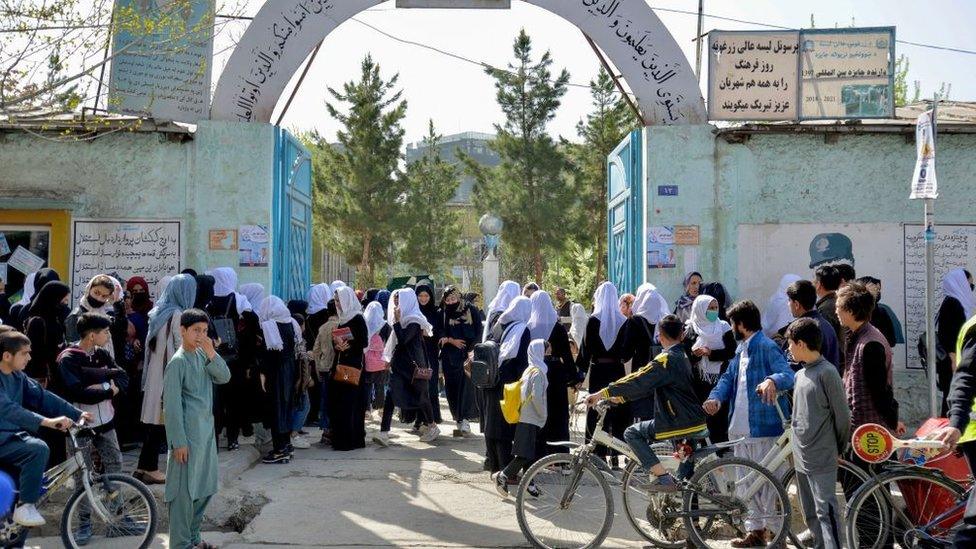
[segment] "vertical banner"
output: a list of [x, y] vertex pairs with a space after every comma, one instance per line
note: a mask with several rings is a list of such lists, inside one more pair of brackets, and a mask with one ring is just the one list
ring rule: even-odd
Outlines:
[[935, 164], [935, 145], [932, 122], [932, 110], [919, 114], [917, 119], [916, 132], [917, 159], [912, 181], [910, 199], [934, 199], [938, 197]]
[[209, 117], [215, 9], [215, 0], [116, 0], [114, 12], [113, 57], [110, 70], [108, 111], [152, 117], [156, 119], [193, 123]]

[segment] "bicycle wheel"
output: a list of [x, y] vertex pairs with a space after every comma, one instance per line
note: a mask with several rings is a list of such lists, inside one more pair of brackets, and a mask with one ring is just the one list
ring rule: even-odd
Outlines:
[[[847, 494], [852, 494], [870, 478], [861, 468], [846, 460], [839, 460], [837, 480], [835, 491], [836, 500], [838, 504], [838, 513], [841, 518], [845, 516], [848, 505]], [[789, 543], [801, 549], [806, 547], [798, 537], [807, 529], [805, 521], [804, 512], [800, 503], [799, 491], [796, 482], [796, 470], [791, 468], [784, 475], [782, 481], [792, 507], [789, 536]]]
[[622, 482], [623, 502], [627, 517], [632, 526], [644, 539], [661, 548], [682, 548], [687, 537], [683, 522], [679, 515], [682, 509], [682, 497], [680, 492], [672, 493], [649, 493], [646, 488], [649, 478], [648, 472], [636, 461], [632, 461], [625, 471]]
[[[61, 536], [65, 547], [76, 548], [81, 546], [103, 548], [116, 547], [122, 549], [136, 548], [145, 549], [152, 543], [157, 528], [158, 514], [154, 496], [144, 484], [128, 475], [118, 474], [107, 474], [93, 479], [92, 491], [95, 497], [108, 514], [103, 518], [93, 510], [83, 486], [79, 487], [67, 501], [61, 520]], [[85, 544], [85, 538], [90, 536], [90, 540]]]
[[[555, 454], [543, 458], [530, 467], [520, 483], [516, 499], [516, 512], [519, 526], [526, 539], [536, 547], [544, 549], [578, 549], [599, 547], [610, 531], [613, 517], [613, 498], [609, 485], [603, 476], [588, 460], [581, 464], [576, 456], [569, 454]], [[536, 495], [529, 494], [530, 484], [537, 490]]]
[[722, 541], [743, 535], [747, 531], [766, 528], [774, 534], [768, 547], [780, 547], [786, 539], [791, 515], [791, 509], [785, 489], [779, 479], [769, 471], [754, 462], [740, 458], [730, 457], [708, 462], [699, 466], [689, 482], [690, 487], [684, 491], [683, 509], [685, 513], [685, 526], [690, 540], [698, 547], [706, 547], [709, 540]]
[[877, 548], [897, 543], [904, 547], [914, 547], [919, 540], [948, 542], [962, 523], [964, 490], [962, 486], [940, 473], [918, 467], [905, 467], [885, 472], [866, 483], [853, 494], [846, 516], [846, 536], [850, 547], [865, 548]]

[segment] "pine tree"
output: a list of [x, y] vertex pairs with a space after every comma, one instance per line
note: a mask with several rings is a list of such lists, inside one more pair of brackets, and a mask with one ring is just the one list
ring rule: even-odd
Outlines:
[[[487, 73], [495, 79], [496, 98], [505, 116], [505, 123], [495, 125], [497, 137], [489, 144], [500, 156], [501, 164], [490, 170], [479, 167], [469, 160], [465, 162], [476, 178], [474, 202], [480, 211], [491, 211], [505, 223], [502, 238], [504, 253], [517, 256], [505, 261], [511, 265], [529, 265], [536, 282], [543, 283], [544, 254], [561, 249], [565, 242], [565, 224], [567, 212], [573, 201], [570, 187], [563, 175], [565, 159], [557, 144], [546, 132], [546, 126], [553, 119], [567, 88], [569, 74], [564, 68], [555, 79], [551, 72], [552, 59], [548, 51], [537, 61], [533, 61], [531, 39], [523, 29], [515, 40], [513, 48], [515, 59], [506, 70], [488, 68]], [[530, 273], [508, 271], [508, 276], [524, 277]]]
[[[594, 259], [596, 263], [594, 284], [603, 279], [607, 245], [607, 213], [604, 205], [607, 199], [607, 157], [628, 133], [638, 126], [636, 118], [629, 109], [617, 90], [609, 73], [602, 69], [595, 80], [590, 81], [593, 111], [577, 124], [577, 134], [583, 140], [580, 144], [564, 142], [571, 163], [575, 193], [579, 198], [577, 205], [575, 226], [579, 232], [575, 236], [579, 241], [595, 248]], [[601, 206], [594, 210], [594, 205]]]
[[428, 134], [423, 141], [426, 151], [423, 157], [407, 166], [405, 178], [406, 193], [403, 198], [404, 214], [402, 218], [404, 239], [399, 259], [418, 273], [428, 273], [435, 276], [445, 274], [462, 249], [461, 228], [459, 211], [447, 205], [455, 194], [460, 182], [460, 169], [455, 165], [444, 161], [440, 156], [437, 146], [442, 136], [438, 135], [431, 119]]
[[340, 122], [342, 128], [337, 134], [337, 145], [320, 144], [314, 159], [316, 217], [329, 248], [345, 257], [349, 264], [358, 264], [359, 284], [363, 286], [376, 284], [376, 266], [389, 260], [400, 213], [400, 198], [404, 190], [399, 168], [404, 131], [401, 125], [407, 106], [396, 87], [398, 74], [387, 81], [381, 77], [379, 67], [368, 54], [362, 62], [360, 80], [347, 82], [341, 92], [328, 87], [331, 96], [346, 107], [345, 112], [332, 103], [326, 103], [328, 114]]

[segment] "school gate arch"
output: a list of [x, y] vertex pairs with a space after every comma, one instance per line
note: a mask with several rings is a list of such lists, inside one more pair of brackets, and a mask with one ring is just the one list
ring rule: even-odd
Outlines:
[[[642, 112], [644, 125], [702, 124], [708, 121], [703, 99], [694, 73], [673, 37], [653, 11], [643, 0], [523, 0], [562, 17], [582, 30], [605, 52], [628, 84]], [[341, 24], [358, 13], [379, 4], [384, 0], [268, 0], [261, 8], [245, 32], [231, 56], [217, 84], [211, 109], [211, 119], [246, 122], [270, 122], [273, 111], [288, 82], [318, 43]]]

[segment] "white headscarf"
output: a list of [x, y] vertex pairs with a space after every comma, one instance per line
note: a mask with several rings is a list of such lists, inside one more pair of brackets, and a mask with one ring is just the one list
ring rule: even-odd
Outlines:
[[[726, 321], [720, 320], [712, 322], [707, 319], [706, 313], [711, 303], [717, 301], [714, 297], [706, 295], [698, 295], [693, 302], [689, 319], [686, 324], [697, 334], [697, 338], [692, 347], [693, 351], [700, 348], [706, 347], [711, 350], [720, 350], [725, 349], [723, 338], [724, 334], [732, 329]], [[708, 382], [714, 382], [720, 374], [722, 362], [713, 361], [706, 357], [702, 357], [698, 367]]]
[[528, 348], [528, 353], [529, 367], [524, 370], [521, 377], [522, 381], [521, 394], [522, 402], [526, 402], [528, 398], [530, 388], [527, 382], [529, 378], [532, 374], [531, 369], [534, 367], [539, 369], [541, 373], [540, 379], [544, 386], [543, 390], [547, 389], [548, 385], [547, 371], [548, 369], [545, 360], [545, 346], [546, 340], [537, 338], [531, 341]]
[[332, 290], [334, 294], [338, 289], [342, 287], [346, 287], [347, 285], [344, 281], [340, 280], [335, 280], [329, 285], [331, 290]]
[[626, 319], [619, 309], [619, 300], [616, 286], [611, 281], [604, 281], [597, 289], [594, 295], [594, 308], [592, 316], [600, 321], [599, 334], [605, 348], [609, 351], [614, 343], [620, 330]]
[[558, 316], [552, 302], [551, 297], [546, 291], [538, 290], [532, 294], [530, 298], [531, 308], [531, 313], [528, 323], [528, 328], [533, 339], [539, 339], [548, 340], [552, 333], [553, 328], [558, 321]]
[[174, 277], [170, 275], [168, 275], [163, 277], [158, 281], [156, 291], [155, 299], [157, 300], [161, 298], [165, 289], [169, 284]]
[[253, 308], [260, 310], [261, 304], [265, 298], [265, 289], [263, 285], [259, 283], [248, 283], [240, 286], [240, 293], [244, 295]]
[[314, 285], [309, 291], [307, 298], [308, 305], [307, 308], [307, 314], [312, 315], [326, 309], [329, 301], [333, 300], [334, 293], [330, 286], [324, 283]]
[[338, 319], [340, 325], [345, 324], [352, 320], [356, 315], [362, 315], [361, 303], [357, 298], [353, 289], [347, 286], [340, 286], [335, 293], [335, 297], [339, 310], [340, 308]]
[[654, 285], [650, 283], [645, 283], [638, 287], [635, 300], [633, 306], [633, 314], [644, 318], [652, 324], [656, 325], [668, 314], [669, 306], [667, 302]]
[[27, 306], [30, 301], [36, 292], [35, 285], [35, 278], [37, 273], [36, 271], [27, 275], [25, 279], [21, 298], [15, 305]]
[[963, 308], [967, 319], [973, 316], [976, 311], [976, 297], [971, 289], [964, 269], [959, 268], [951, 270], [944, 276], [942, 283], [942, 289], [945, 296], [954, 298], [959, 301]]
[[[99, 307], [92, 307], [88, 300], [94, 282], [97, 277], [102, 275], [96, 275], [90, 279], [85, 288], [82, 297], [79, 301], [79, 306], [85, 311], [103, 314], [108, 314], [114, 309], [114, 305], [122, 295], [124, 290], [120, 282], [112, 276], [107, 277], [112, 281], [113, 287], [113, 293], [105, 303]], [[111, 345], [108, 345], [109, 354], [114, 357], [114, 353]]]
[[284, 302], [277, 296], [272, 295], [265, 298], [259, 307], [258, 314], [266, 348], [270, 350], [283, 350], [283, 342], [278, 324], [291, 323], [294, 329], [296, 343], [302, 338], [301, 330], [297, 323], [292, 316]]
[[368, 335], [367, 339], [370, 339], [377, 334], [385, 323], [383, 308], [379, 302], [374, 301], [368, 304], [363, 314], [366, 322]]
[[214, 297], [225, 297], [232, 294], [235, 296], [235, 304], [238, 315], [253, 308], [247, 298], [242, 294], [237, 292], [238, 275], [234, 269], [227, 267], [219, 267], [212, 270], [209, 274], [214, 277], [215, 282], [214, 289]]
[[[491, 315], [496, 312], [502, 312], [506, 310], [513, 299], [521, 294], [521, 288], [515, 281], [507, 280], [501, 283], [496, 294], [490, 303], [488, 308], [485, 312], [486, 318], [490, 319]], [[486, 341], [490, 330], [489, 323], [485, 321], [482, 336], [482, 341]]]
[[517, 357], [522, 336], [527, 328], [527, 324], [531, 316], [532, 306], [529, 298], [522, 296], [518, 296], [511, 301], [508, 307], [502, 314], [497, 321], [499, 325], [508, 325], [505, 329], [499, 351], [499, 362]]
[[582, 304], [578, 303], [572, 303], [570, 311], [571, 322], [570, 335], [572, 336], [578, 347], [582, 345], [582, 341], [584, 337], [588, 319], [588, 315]]
[[777, 291], [771, 295], [765, 309], [762, 313], [761, 319], [763, 331], [766, 335], [771, 337], [784, 327], [790, 324], [794, 319], [789, 307], [789, 300], [785, 290], [794, 282], [801, 280], [800, 276], [793, 274], [786, 274], [781, 279]]
[[[391, 295], [388, 303], [387, 316], [387, 321], [392, 328], [398, 322], [404, 329], [411, 324], [418, 324], [424, 334], [430, 336], [433, 328], [420, 309], [415, 292], [410, 288], [395, 290]], [[395, 330], [390, 333], [384, 351], [384, 361], [391, 362], [398, 341]], [[397, 322], [395, 311], [398, 306], [400, 310], [400, 318]]]

